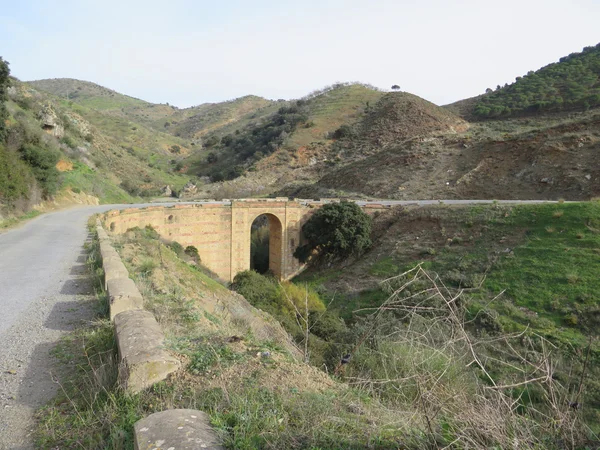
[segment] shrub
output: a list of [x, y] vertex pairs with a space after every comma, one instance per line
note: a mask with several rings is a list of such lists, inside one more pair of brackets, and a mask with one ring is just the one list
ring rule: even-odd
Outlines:
[[198, 250], [195, 246], [190, 246], [185, 247], [184, 253], [195, 260], [195, 261], [199, 263], [200, 262], [200, 258]]
[[353, 136], [354, 132], [352, 128], [348, 125], [341, 125], [338, 129], [334, 131], [333, 136], [332, 134], [333, 139], [339, 139]]
[[65, 136], [59, 140], [61, 141], [60, 142], [72, 149], [76, 147], [76, 144], [70, 136]]
[[289, 282], [281, 284], [281, 295], [284, 307], [292, 313], [297, 312], [304, 315], [307, 308], [309, 313], [320, 312], [324, 312], [326, 308], [323, 302], [317, 293], [306, 286], [302, 286]]
[[210, 152], [207, 156], [207, 163], [211, 163], [210, 164], [214, 163], [218, 161], [218, 158], [215, 152]]
[[135, 183], [132, 181], [128, 179], [126, 179], [120, 183], [121, 188], [133, 196], [139, 196], [141, 191], [140, 187]]
[[254, 271], [245, 271], [237, 274], [234, 279], [231, 288], [243, 296], [254, 306], [271, 313], [281, 313], [282, 309], [279, 301], [280, 297], [278, 286], [269, 278], [261, 275]]
[[184, 254], [184, 250], [183, 246], [179, 243], [175, 241], [171, 242], [167, 245], [167, 246], [175, 253], [179, 256], [183, 255]]
[[31, 171], [24, 161], [18, 158], [16, 153], [7, 150], [0, 144], [0, 202], [6, 202], [10, 207], [19, 199], [28, 197], [31, 185], [36, 183]]
[[210, 137], [204, 142], [204, 146], [208, 148], [213, 147], [219, 144], [220, 142], [220, 140], [218, 136], [214, 135]]
[[293, 255], [303, 262], [308, 260], [315, 249], [320, 256], [343, 257], [363, 252], [371, 246], [371, 219], [356, 203], [344, 201], [339, 203], [326, 204], [315, 213], [302, 228], [303, 233], [308, 242], [307, 244], [297, 248]]
[[51, 196], [57, 191], [60, 181], [60, 173], [55, 167], [60, 157], [59, 153], [49, 148], [42, 148], [32, 144], [25, 144], [20, 148], [21, 158], [31, 166], [33, 173], [43, 190], [45, 196]]
[[5, 62], [0, 56], [0, 142], [3, 141], [7, 133], [7, 129], [5, 123], [8, 116], [8, 112], [5, 105], [7, 98], [6, 92], [9, 85], [9, 77], [10, 71], [8, 66], [8, 62]]

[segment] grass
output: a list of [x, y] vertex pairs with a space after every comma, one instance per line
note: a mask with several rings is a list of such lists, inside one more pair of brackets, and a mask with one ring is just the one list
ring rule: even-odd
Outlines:
[[[181, 373], [136, 395], [125, 393], [117, 384], [116, 348], [111, 325], [105, 315], [106, 296], [101, 290], [100, 276], [97, 281], [99, 310], [104, 310], [96, 321], [64, 338], [53, 353], [66, 366], [68, 375], [61, 377], [61, 392], [55, 400], [38, 412], [39, 424], [36, 434], [36, 444], [41, 448], [133, 449], [133, 423], [153, 412], [171, 408], [197, 408], [208, 413], [226, 448], [237, 449], [282, 448], [398, 448], [407, 432], [402, 427], [386, 425], [397, 421], [385, 408], [358, 392], [337, 384], [326, 375], [295, 360], [277, 339], [260, 339], [248, 326], [249, 320], [232, 319], [227, 312], [210, 309], [215, 295], [226, 308], [229, 291], [180, 259], [164, 245], [161, 249], [162, 261], [154, 266], [151, 273], [139, 269], [147, 267], [150, 257], [158, 257], [157, 242], [149, 233], [140, 230], [116, 243], [144, 294], [147, 308], [153, 311], [167, 334], [166, 347], [183, 359], [185, 368]], [[90, 249], [90, 274], [101, 273], [97, 258], [99, 244], [95, 240]], [[229, 338], [233, 335], [239, 337], [233, 344]], [[382, 423], [373, 428], [373, 418]], [[160, 276], [166, 277], [161, 285]]]
[[[589, 343], [589, 336], [596, 337], [591, 346], [591, 374], [587, 383], [589, 394], [585, 415], [596, 430], [600, 419], [600, 345], [597, 337], [600, 324], [600, 303], [597, 298], [600, 291], [600, 232], [600, 201], [541, 205], [501, 206], [496, 205], [461, 208], [423, 208], [398, 219], [407, 221], [402, 234], [385, 237], [373, 253], [383, 253], [380, 257], [373, 259], [368, 256], [351, 271], [353, 278], [360, 269], [381, 280], [398, 274], [420, 262], [425, 268], [438, 274], [448, 287], [476, 289], [467, 292], [464, 297], [469, 303], [471, 319], [483, 308], [490, 308], [498, 316], [495, 320], [505, 332], [523, 332], [542, 335], [570, 357], [584, 354]], [[361, 291], [340, 292], [339, 286], [352, 285], [352, 280], [334, 266], [323, 273], [306, 272], [302, 279], [314, 285], [335, 286], [339, 314], [349, 323], [359, 320], [361, 315], [353, 312], [363, 308], [376, 308], [387, 299], [381, 288], [371, 288]], [[410, 237], [412, 216], [423, 230], [418, 241]], [[423, 227], [423, 222], [432, 216], [431, 227]], [[396, 247], [397, 242], [398, 250], [386, 254], [385, 249]], [[493, 303], [489, 300], [498, 297]]]
[[42, 213], [37, 210], [30, 210], [29, 212], [13, 217], [4, 220], [0, 222], [0, 230], [7, 230], [15, 227], [23, 223], [40, 215]]
[[[517, 436], [532, 436], [539, 442], [536, 430], [540, 424], [526, 422], [530, 418], [499, 410], [486, 392], [478, 371], [467, 363], [472, 357], [454, 332], [449, 334], [456, 343], [447, 343], [448, 320], [426, 321], [413, 319], [409, 327], [391, 312], [379, 316], [373, 329], [369, 317], [355, 318], [356, 326], [343, 331], [352, 347], [360, 341], [345, 372], [339, 373], [351, 386], [293, 358], [286, 338], [274, 331], [272, 322], [250, 309], [229, 291], [189, 264], [147, 230], [133, 230], [114, 242], [145, 298], [145, 306], [154, 313], [167, 335], [166, 348], [183, 361], [182, 371], [135, 396], [122, 391], [116, 383], [117, 368], [111, 323], [103, 316], [63, 340], [54, 353], [69, 369], [70, 377], [61, 378], [62, 393], [39, 413], [37, 443], [40, 448], [84, 448], [133, 449], [132, 432], [134, 422], [154, 412], [176, 407], [205, 410], [227, 449], [363, 449], [425, 448], [450, 445], [457, 438], [481, 439], [492, 447], [494, 442], [513, 443]], [[476, 266], [480, 253], [462, 241], [442, 248], [428, 265], [448, 263], [458, 256], [464, 261], [453, 265], [462, 271]], [[482, 210], [472, 214], [469, 232], [477, 231], [482, 217], [488, 227], [514, 226], [522, 216]], [[383, 302], [383, 293], [364, 292], [357, 296], [347, 295], [340, 299], [346, 311]], [[387, 275], [406, 262], [398, 254], [374, 265], [373, 275]], [[544, 394], [532, 388], [522, 388], [519, 406], [526, 412], [527, 405]], [[528, 317], [512, 303], [501, 302], [506, 317]], [[519, 426], [514, 435], [493, 429], [488, 436], [488, 427], [506, 420], [509, 427]], [[90, 273], [101, 273], [96, 257], [98, 244], [94, 242], [90, 249]], [[491, 362], [485, 363], [500, 379], [507, 376]], [[99, 290], [98, 301], [106, 313], [106, 296]], [[593, 405], [592, 384], [586, 392], [586, 404]], [[557, 383], [563, 379], [562, 366], [556, 368]], [[531, 348], [528, 358], [537, 358], [541, 352]], [[543, 448], [554, 448], [554, 435]], [[447, 227], [448, 235], [456, 236], [458, 231]], [[561, 220], [570, 217], [567, 210]], [[370, 329], [369, 339], [362, 337]]]

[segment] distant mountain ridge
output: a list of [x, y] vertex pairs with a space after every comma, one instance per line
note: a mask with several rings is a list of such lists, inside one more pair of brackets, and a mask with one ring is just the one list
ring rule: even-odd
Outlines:
[[[495, 91], [441, 107], [406, 92], [386, 92], [361, 83], [337, 83], [298, 100], [274, 101], [251, 95], [220, 103], [207, 103], [184, 109], [144, 102], [91, 83], [71, 79], [39, 80], [31, 84], [60, 96], [62, 104], [80, 114], [100, 129], [109, 129], [114, 143], [129, 142], [123, 146], [138, 155], [155, 139], [165, 142], [172, 138], [179, 143], [155, 147], [172, 155], [170, 170], [191, 177], [198, 186], [198, 197], [241, 197], [263, 195], [412, 198], [552, 198], [585, 199], [600, 193], [594, 157], [598, 143], [593, 128], [597, 123], [593, 108], [600, 103], [600, 45], [568, 56]], [[574, 163], [566, 169], [563, 155], [574, 147], [582, 149], [570, 156]], [[134, 141], [131, 131], [143, 129], [148, 139]], [[559, 130], [572, 130], [573, 136], [563, 136]], [[147, 162], [154, 165], [155, 149]]]

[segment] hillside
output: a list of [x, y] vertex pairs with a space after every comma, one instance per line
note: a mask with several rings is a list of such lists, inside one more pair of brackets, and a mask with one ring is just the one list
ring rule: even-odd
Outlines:
[[219, 103], [206, 103], [188, 108], [179, 108], [166, 104], [155, 104], [134, 98], [90, 82], [66, 78], [30, 81], [26, 82], [37, 89], [91, 110], [137, 124], [141, 124], [158, 132], [163, 132], [186, 140], [190, 144], [195, 141], [201, 144], [201, 137], [206, 134], [224, 128], [233, 123], [239, 122], [260, 116], [262, 111], [277, 103], [263, 98], [251, 95]]
[[[493, 340], [503, 333], [521, 333], [515, 347], [526, 347], [531, 339], [547, 338], [553, 345], [553, 378], [564, 387], [570, 387], [565, 403], [577, 396], [580, 377], [584, 382], [586, 406], [579, 414], [598, 434], [600, 421], [600, 347], [598, 343], [599, 303], [594, 293], [600, 288], [596, 274], [598, 268], [600, 204], [596, 202], [584, 203], [507, 206], [490, 205], [449, 207], [443, 205], [407, 208], [396, 207], [375, 216], [372, 237], [375, 243], [370, 251], [360, 257], [324, 267], [317, 267], [299, 276], [295, 282], [306, 283], [327, 297], [336, 296], [333, 308], [349, 323], [360, 323], [389, 297], [386, 280], [413, 268], [418, 264], [436, 276], [446, 289], [465, 289], [459, 302], [470, 311], [468, 326], [475, 335]], [[498, 377], [511, 373], [511, 364], [500, 363], [509, 353], [498, 346], [488, 353], [490, 368]], [[525, 405], [543, 402], [539, 388], [529, 385], [511, 391], [515, 399]], [[581, 375], [586, 352], [591, 343], [586, 374]], [[399, 299], [389, 307], [397, 307], [401, 304]], [[579, 373], [576, 381], [572, 377], [575, 372]]]
[[316, 92], [300, 100], [284, 103], [272, 114], [255, 119], [234, 133], [223, 136], [218, 145], [190, 158], [191, 172], [203, 176], [211, 176], [212, 180], [234, 179], [230, 184], [207, 186], [204, 195], [213, 196], [219, 192], [239, 192], [241, 196], [272, 193], [289, 182], [295, 182], [297, 177], [314, 177], [311, 173], [327, 159], [327, 153], [334, 142], [336, 130], [345, 124], [359, 121], [384, 93], [367, 85], [356, 83], [340, 83]]
[[278, 103], [257, 96], [249, 95], [240, 98], [219, 103], [207, 103], [191, 108], [177, 110], [168, 120], [153, 123], [154, 128], [159, 129], [163, 128], [174, 135], [193, 140], [199, 140], [205, 135], [214, 131], [221, 135], [226, 133], [223, 129], [234, 123], [237, 129], [250, 120], [273, 111], [273, 107]]
[[488, 89], [485, 95], [448, 105], [449, 109], [461, 111], [466, 118], [473, 117], [479, 119], [499, 117], [512, 117], [524, 115], [538, 114], [544, 112], [578, 110], [586, 110], [600, 105], [600, 44], [592, 47], [585, 47], [581, 53], [573, 53], [536, 71], [531, 71], [521, 77], [517, 77], [514, 83], [502, 87], [498, 86], [495, 91]]
[[600, 143], [596, 132], [600, 119], [599, 113], [582, 113], [567, 120], [530, 122], [490, 122], [472, 125], [468, 133], [443, 135], [435, 137], [414, 139], [408, 142], [393, 143], [381, 151], [345, 164], [341, 162], [332, 167], [316, 184], [304, 187], [292, 193], [305, 197], [365, 195], [378, 198], [419, 199], [453, 199], [470, 198], [493, 199], [555, 199], [586, 200], [600, 195], [600, 174], [597, 162], [597, 150]]
[[[4, 139], [0, 144], [0, 215], [9, 216], [24, 213], [44, 200], [62, 198], [61, 202], [127, 202], [139, 199], [138, 195], [149, 196], [158, 195], [165, 184], [180, 190], [189, 179], [175, 172], [174, 168], [177, 156], [173, 154], [173, 147], [183, 143], [177, 138], [119, 118], [36, 89], [15, 79], [11, 79], [7, 87], [4, 106], [8, 114]], [[133, 104], [145, 103], [81, 81], [81, 100], [91, 101], [100, 95], [120, 102], [124, 97]]]
[[419, 97], [403, 92], [386, 93], [362, 83], [339, 83], [314, 92], [299, 100], [273, 101], [254, 96], [247, 96], [220, 103], [204, 104], [184, 109], [148, 103], [87, 82], [65, 79], [34, 81], [33, 85], [60, 97], [60, 105], [76, 113], [103, 132], [111, 145], [125, 150], [147, 164], [164, 172], [179, 172], [193, 178], [198, 187], [197, 198], [221, 198], [276, 195], [311, 197], [381, 197], [402, 199], [469, 198], [547, 198], [588, 199], [600, 194], [594, 156], [598, 143], [595, 129], [598, 121], [594, 107], [600, 88], [598, 81], [600, 48], [596, 46], [568, 56], [553, 64], [519, 78], [509, 86], [441, 108]]

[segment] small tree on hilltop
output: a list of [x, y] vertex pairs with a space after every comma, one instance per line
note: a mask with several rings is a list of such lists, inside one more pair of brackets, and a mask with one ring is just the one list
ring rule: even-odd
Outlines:
[[302, 262], [306, 262], [315, 250], [320, 257], [342, 258], [361, 253], [371, 246], [371, 219], [356, 203], [344, 201], [339, 203], [326, 204], [315, 213], [302, 228], [303, 233], [308, 243], [296, 249], [294, 256]]
[[395, 84], [396, 85], [392, 85], [391, 89], [395, 91], [396, 91], [400, 90], [400, 86]]

